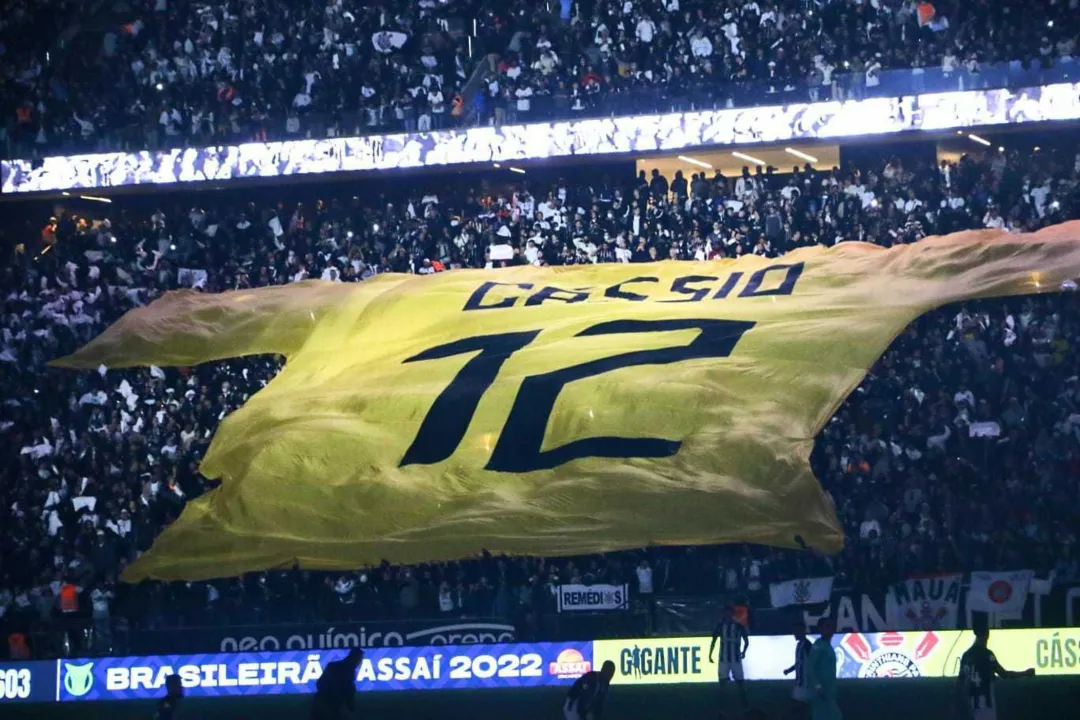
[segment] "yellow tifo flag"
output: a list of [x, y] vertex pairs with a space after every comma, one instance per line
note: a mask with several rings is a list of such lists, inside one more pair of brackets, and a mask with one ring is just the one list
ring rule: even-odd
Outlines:
[[186, 365], [262, 353], [285, 354], [288, 364], [274, 380], [221, 423], [200, 469], [222, 485], [188, 504], [182, 515], [126, 573], [125, 579], [201, 579], [269, 568], [353, 569], [385, 559], [402, 564], [465, 557], [481, 552], [544, 555], [587, 553], [662, 544], [749, 542], [795, 547], [797, 536], [814, 548], [835, 553], [844, 541], [832, 506], [807, 464], [815, 435], [897, 334], [928, 309], [965, 298], [1055, 291], [1080, 274], [1080, 222], [1031, 233], [969, 232], [888, 249], [860, 243], [802, 249], [775, 260], [750, 255], [733, 261], [451, 271], [430, 276], [381, 275], [358, 284], [312, 282], [215, 294], [175, 292], [130, 313], [78, 352], [53, 364], [73, 368]]

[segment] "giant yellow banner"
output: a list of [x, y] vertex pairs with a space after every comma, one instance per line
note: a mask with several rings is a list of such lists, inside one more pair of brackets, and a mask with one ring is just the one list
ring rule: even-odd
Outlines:
[[746, 541], [794, 547], [798, 538], [823, 551], [836, 552], [843, 543], [832, 505], [810, 472], [808, 460], [814, 436], [894, 337], [925, 310], [964, 298], [1054, 291], [1080, 274], [1080, 222], [1029, 235], [966, 233], [888, 249], [860, 243], [802, 249], [777, 260], [748, 255], [735, 261], [458, 271], [429, 276], [383, 275], [357, 285], [313, 282], [211, 295], [179, 291], [128, 314], [94, 341], [55, 365], [76, 368], [183, 365], [264, 353], [285, 354], [288, 365], [269, 385], [222, 422], [200, 469], [222, 486], [189, 504], [182, 515], [128, 571], [125, 578], [197, 579], [298, 564], [308, 568], [353, 568], [380, 561], [419, 562], [470, 556], [482, 551], [549, 555], [604, 551], [648, 545]]

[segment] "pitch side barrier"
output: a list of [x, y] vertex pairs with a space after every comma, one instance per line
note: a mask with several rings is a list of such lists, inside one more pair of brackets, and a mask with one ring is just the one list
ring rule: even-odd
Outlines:
[[[537, 687], [568, 685], [581, 675], [611, 659], [617, 667], [614, 683], [625, 685], [703, 683], [716, 681], [716, 666], [708, 661], [709, 637], [574, 642], [369, 648], [358, 670], [356, 684], [360, 692]], [[191, 697], [216, 697], [312, 693], [326, 663], [344, 657], [347, 650], [301, 651], [117, 657], [0, 664], [0, 703], [140, 700], [162, 696], [166, 677], [177, 673]], [[971, 631], [917, 631], [884, 633], [846, 633], [833, 638], [840, 679], [936, 677], [956, 676], [960, 657], [973, 641]], [[1016, 669], [1035, 667], [1040, 675], [1080, 675], [1080, 628], [998, 630], [991, 634], [990, 646], [1005, 667]], [[744, 663], [747, 680], [781, 680], [794, 655], [795, 641], [791, 636], [753, 636]]]

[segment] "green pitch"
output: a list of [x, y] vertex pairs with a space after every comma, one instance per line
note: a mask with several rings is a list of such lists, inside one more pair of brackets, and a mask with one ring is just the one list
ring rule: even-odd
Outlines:
[[[356, 720], [388, 719], [419, 720], [561, 720], [562, 688], [526, 689], [372, 693], [358, 696]], [[952, 720], [953, 681], [936, 679], [840, 681], [841, 705], [847, 720]], [[718, 691], [715, 685], [695, 685], [635, 687], [617, 685], [612, 688], [606, 720], [713, 719], [718, 715]], [[1039, 718], [1075, 718], [1080, 702], [1080, 683], [1074, 677], [1005, 680], [999, 687], [999, 720], [1035, 720]], [[307, 717], [308, 696], [289, 696], [240, 698], [187, 698], [180, 714], [181, 720], [292, 719]], [[153, 716], [153, 703], [132, 701], [113, 703], [74, 703], [63, 705], [6, 705], [2, 711], [3, 720], [29, 719], [40, 720], [145, 720]], [[770, 720], [786, 719], [786, 705], [791, 689], [790, 683], [756, 682], [747, 684], [752, 707], [760, 708]], [[728, 689], [729, 712], [734, 710], [737, 699], [733, 688]]]

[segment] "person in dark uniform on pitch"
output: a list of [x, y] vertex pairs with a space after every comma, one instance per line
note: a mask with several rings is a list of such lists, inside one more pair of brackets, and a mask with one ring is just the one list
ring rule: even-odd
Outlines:
[[720, 684], [720, 699], [722, 708], [724, 700], [724, 687], [729, 679], [734, 680], [737, 686], [742, 710], [744, 714], [749, 708], [744, 682], [743, 662], [750, 643], [747, 628], [736, 619], [735, 607], [729, 605], [724, 608], [724, 614], [714, 631], [709, 650], [709, 662], [713, 664], [716, 647], [719, 641], [720, 649], [718, 667], [718, 680]]
[[317, 683], [315, 696], [313, 702], [311, 716], [312, 720], [340, 720], [353, 715], [356, 689], [355, 683], [357, 668], [363, 657], [363, 649], [353, 647], [345, 658], [328, 663]]
[[568, 692], [563, 707], [564, 720], [601, 720], [607, 692], [616, 669], [614, 662], [606, 661], [599, 672], [593, 671], [586, 673], [576, 680]]
[[166, 690], [166, 696], [158, 702], [154, 718], [154, 720], [175, 720], [178, 716], [178, 708], [183, 696], [183, 687], [180, 676], [176, 675], [170, 675], [166, 680], [165, 684]]
[[958, 717], [964, 720], [998, 720], [997, 704], [994, 688], [996, 678], [1030, 677], [1036, 675], [1033, 668], [1022, 671], [1010, 671], [1003, 668], [998, 662], [995, 655], [987, 646], [989, 631], [988, 623], [984, 615], [981, 619], [977, 617], [973, 623], [975, 638], [973, 645], [962, 655], [957, 685], [958, 691]]
[[817, 629], [820, 637], [813, 643], [808, 660], [808, 683], [810, 690], [810, 705], [812, 720], [844, 720], [837, 701], [836, 684], [836, 658], [831, 642], [835, 632], [835, 626], [830, 617], [823, 617], [818, 620]]
[[801, 619], [795, 623], [794, 634], [796, 641], [795, 661], [793, 665], [784, 670], [784, 675], [795, 674], [795, 684], [792, 694], [792, 705], [790, 716], [794, 719], [804, 720], [810, 717], [810, 708], [809, 704], [811, 695], [808, 685], [809, 658], [811, 653], [812, 644], [807, 637], [805, 625]]

